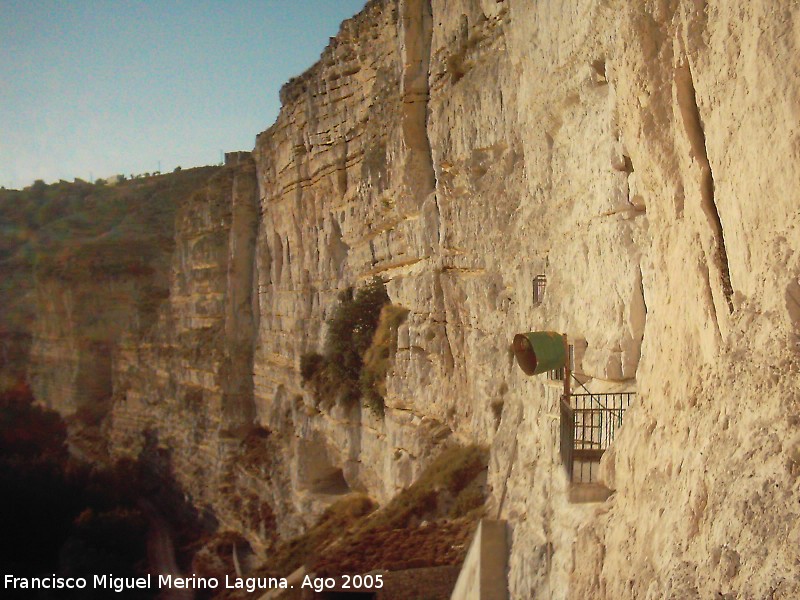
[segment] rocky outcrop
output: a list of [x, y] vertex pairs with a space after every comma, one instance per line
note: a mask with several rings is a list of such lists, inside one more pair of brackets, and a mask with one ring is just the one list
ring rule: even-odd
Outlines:
[[37, 285], [37, 309], [48, 316], [36, 320], [29, 372], [36, 399], [43, 399], [48, 406], [64, 414], [72, 414], [83, 408], [93, 410], [107, 403], [112, 394], [112, 354], [115, 342], [129, 329], [138, 330], [138, 305], [144, 294], [139, 277], [125, 277], [120, 281], [86, 281], [65, 283], [59, 280], [39, 281]]
[[628, 46], [620, 36], [614, 43], [620, 119], [624, 138], [648, 200], [649, 235], [644, 282], [648, 311], [639, 381], [641, 396], [606, 467], [606, 477], [617, 491], [606, 512], [584, 527], [575, 546], [603, 560], [575, 565], [573, 594], [599, 587], [607, 597], [793, 597], [800, 587], [792, 566], [798, 559], [797, 548], [782, 541], [798, 537], [798, 493], [793, 465], [797, 451], [798, 325], [795, 290], [800, 267], [797, 204], [790, 191], [799, 166], [796, 133], [784, 128], [798, 92], [798, 78], [786, 75], [796, 57], [797, 7], [754, 2], [731, 5], [680, 2], [636, 10], [626, 6], [616, 18], [617, 27], [637, 42]]
[[[509, 586], [512, 597], [793, 597], [799, 592], [796, 574], [798, 518], [797, 390], [800, 323], [800, 217], [791, 194], [797, 175], [797, 10], [779, 3], [659, 1], [639, 3], [591, 0], [568, 6], [520, 1], [374, 0], [343, 26], [315, 66], [282, 88], [282, 112], [249, 154], [230, 155], [227, 169], [178, 211], [169, 293], [150, 332], [126, 336], [114, 353], [112, 442], [117, 453], [138, 453], [149, 435], [170, 455], [176, 475], [196, 504], [210, 508], [226, 526], [243, 531], [257, 549], [268, 550], [273, 528], [284, 537], [302, 529], [341, 493], [359, 489], [383, 503], [412, 482], [441, 447], [456, 439], [490, 446], [491, 514], [510, 522]], [[638, 390], [638, 397], [602, 467], [603, 479], [615, 492], [604, 504], [572, 505], [559, 453], [559, 386], [521, 374], [508, 347], [514, 333], [542, 329], [565, 332], [576, 345], [576, 369], [591, 390]], [[410, 310], [393, 347], [383, 419], [357, 405], [334, 403], [324, 410], [298, 376], [301, 355], [322, 350], [327, 322], [340, 291], [382, 276], [392, 302]], [[547, 276], [544, 296], [535, 291], [538, 275]]]
[[42, 181], [21, 192], [9, 191], [1, 198], [20, 213], [13, 220], [21, 242], [10, 261], [18, 270], [7, 272], [13, 287], [4, 290], [3, 298], [10, 310], [4, 315], [19, 335], [32, 337], [31, 351], [18, 358], [28, 363], [28, 376], [36, 398], [67, 416], [81, 409], [97, 413], [100, 406], [107, 408], [112, 391], [114, 349], [124, 335], [139, 337], [153, 326], [160, 303], [169, 295], [168, 267], [174, 244], [174, 208], [216, 169], [209, 166], [126, 182], [113, 187], [80, 182], [45, 185]]
[[[348, 23], [317, 65], [283, 90], [284, 108], [275, 126], [259, 137], [256, 150], [262, 209], [258, 256], [260, 323], [255, 388], [257, 416], [265, 424], [288, 418], [294, 432], [292, 460], [341, 468], [346, 482], [384, 499], [410, 480], [438, 440], [453, 436], [491, 444], [495, 509], [512, 524], [509, 585], [513, 597], [635, 597], [736, 592], [757, 596], [796, 591], [797, 579], [779, 576], [795, 561], [794, 550], [776, 542], [796, 528], [791, 408], [797, 387], [797, 216], [789, 191], [799, 163], [791, 132], [770, 144], [765, 136], [787, 120], [798, 81], [760, 63], [759, 51], [792, 56], [791, 11], [748, 3], [737, 7], [675, 2], [645, 4], [585, 2], [567, 11], [538, 2], [432, 3], [373, 3]], [[315, 414], [295, 375], [298, 357], [322, 344], [325, 314], [337, 290], [377, 273], [387, 279], [391, 301], [412, 311], [401, 329], [383, 422], [362, 413]], [[558, 391], [522, 376], [509, 359], [508, 344], [514, 333], [534, 329], [561, 330], [577, 343], [579, 369], [596, 389], [638, 389], [639, 395], [615, 448], [604, 460], [605, 478], [617, 493], [599, 509], [569, 504], [558, 452]], [[543, 302], [533, 302], [534, 277], [548, 276]], [[306, 483], [299, 468], [293, 478], [297, 507]], [[761, 514], [786, 515], [781, 532]], [[428, 66], [427, 88], [414, 76]], [[751, 471], [755, 486], [732, 474]], [[779, 175], [767, 164], [788, 166]]]
[[[519, 68], [514, 63], [510, 7], [503, 3], [455, 14], [434, 3], [370, 3], [362, 14], [347, 23], [317, 65], [282, 90], [284, 108], [275, 125], [259, 136], [255, 152], [263, 216], [258, 245], [260, 327], [255, 365], [256, 408], [259, 420], [272, 428], [290, 425], [296, 506], [313, 499], [313, 482], [324, 471], [340, 470], [349, 488], [365, 489], [384, 501], [410, 482], [440, 442], [452, 435], [491, 444], [506, 401], [524, 393], [509, 362], [508, 343], [514, 332], [539, 327], [559, 328], [584, 341], [583, 371], [606, 380], [633, 379], [639, 358], [644, 321], [639, 245], [645, 212], [628, 201], [628, 169], [617, 127], [613, 92], [594, 70], [572, 82], [574, 99], [562, 107], [566, 84], [548, 91], [556, 104], [535, 108], [549, 126], [523, 138], [529, 109], [518, 109]], [[320, 414], [296, 377], [300, 355], [321, 348], [325, 319], [338, 291], [378, 274], [387, 281], [392, 301], [412, 311], [400, 331], [394, 369], [389, 379], [386, 418], [378, 421], [359, 409], [334, 408], [330, 414]], [[583, 123], [595, 128], [598, 140], [574, 155], [571, 138]], [[551, 288], [544, 303], [534, 307], [532, 287], [537, 274], [548, 274]], [[605, 268], [604, 289], [598, 293], [592, 273]], [[548, 195], [563, 196], [569, 203], [546, 201]], [[572, 173], [553, 182], [552, 170]], [[531, 172], [539, 184], [531, 188]]]
[[[344, 23], [340, 33], [314, 68], [282, 88], [284, 107], [275, 125], [258, 137], [255, 154], [258, 171], [262, 218], [257, 254], [259, 325], [255, 370], [256, 408], [259, 420], [271, 428], [283, 430], [292, 444], [294, 502], [298, 508], [315, 510], [317, 481], [339, 475], [349, 488], [365, 490], [384, 501], [412, 481], [435, 445], [451, 432], [439, 415], [391, 401], [384, 422], [358, 407], [335, 406], [330, 413], [320, 414], [298, 380], [297, 368], [301, 354], [321, 349], [325, 323], [340, 290], [378, 275], [400, 282], [406, 273], [424, 272], [438, 241], [438, 213], [433, 192], [434, 176], [427, 133], [427, 68], [432, 29], [430, 8], [423, 2], [392, 3], [372, 2], [356, 17]], [[400, 304], [410, 301], [396, 291], [392, 293]]]
[[195, 505], [210, 512], [227, 529], [246, 531], [255, 547], [262, 547], [275, 537], [273, 510], [280, 510], [290, 524], [292, 513], [284, 507], [285, 501], [271, 496], [287, 484], [281, 478], [280, 457], [256, 466], [247, 462], [246, 450], [265, 459], [270, 456], [270, 440], [253, 429], [254, 408], [252, 387], [254, 322], [253, 266], [258, 219], [255, 171], [251, 153], [229, 153], [224, 168], [178, 208], [175, 221], [175, 250], [172, 257], [169, 297], [159, 310], [156, 325], [144, 336], [131, 335], [122, 340], [115, 357], [113, 406], [109, 431], [113, 455], [135, 457], [154, 452], [161, 454], [171, 473]]

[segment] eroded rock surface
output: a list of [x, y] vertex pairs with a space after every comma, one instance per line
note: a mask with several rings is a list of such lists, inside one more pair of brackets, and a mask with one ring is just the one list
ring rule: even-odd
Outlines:
[[[798, 6], [789, 2], [597, 1], [578, 2], [373, 0], [343, 27], [316, 65], [282, 88], [283, 108], [274, 126], [259, 135], [253, 153], [231, 156], [231, 165], [179, 211], [168, 298], [151, 333], [126, 337], [115, 349], [111, 435], [118, 453], [137, 453], [149, 431], [171, 455], [178, 478], [197, 505], [210, 507], [225, 525], [243, 532], [254, 545], [268, 548], [273, 529], [286, 536], [305, 528], [338, 494], [362, 490], [383, 503], [411, 482], [450, 439], [490, 445], [491, 515], [509, 520], [511, 531], [509, 586], [513, 598], [796, 597], [800, 591], [797, 569], [800, 536], [798, 407], [800, 312], [800, 214], [794, 193], [798, 176]], [[576, 345], [577, 368], [595, 389], [637, 390], [639, 395], [601, 469], [614, 495], [602, 505], [570, 505], [559, 453], [559, 385], [522, 375], [508, 348], [514, 333], [541, 329], [565, 332]], [[338, 291], [383, 276], [392, 302], [411, 311], [398, 333], [383, 419], [356, 405], [322, 409], [298, 376], [301, 355], [320, 350]], [[242, 460], [242, 439], [255, 433], [266, 457], [262, 463]], [[548, 277], [544, 297], [534, 297], [536, 275]]]

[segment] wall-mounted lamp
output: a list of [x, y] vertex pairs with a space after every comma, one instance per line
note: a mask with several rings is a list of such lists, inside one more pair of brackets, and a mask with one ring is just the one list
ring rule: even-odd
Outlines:
[[558, 333], [549, 331], [516, 334], [511, 345], [517, 362], [525, 374], [530, 376], [561, 368], [565, 366], [567, 358], [566, 342], [565, 337]]

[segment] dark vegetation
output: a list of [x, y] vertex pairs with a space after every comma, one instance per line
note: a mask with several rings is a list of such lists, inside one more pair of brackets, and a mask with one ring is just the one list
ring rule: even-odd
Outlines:
[[[196, 574], [203, 577], [215, 577], [222, 583], [226, 575], [230, 576], [237, 571], [233, 559], [233, 550], [235, 546], [240, 566], [248, 564], [252, 556], [252, 550], [246, 539], [238, 533], [231, 531], [223, 531], [202, 538], [194, 545], [192, 565], [184, 572]], [[216, 596], [212, 591], [206, 592], [198, 590], [196, 594], [196, 600], [200, 600], [205, 597], [212, 598]]]
[[254, 427], [247, 434], [242, 441], [241, 446], [241, 453], [239, 459], [240, 464], [246, 469], [251, 470], [255, 470], [266, 473], [271, 472], [273, 456], [278, 455], [279, 449], [275, 448], [270, 430], [262, 427]]
[[319, 403], [324, 407], [338, 400], [348, 404], [361, 400], [377, 415], [382, 416], [384, 408], [385, 380], [390, 363], [391, 349], [396, 346], [397, 329], [408, 313], [407, 309], [389, 304], [389, 299], [383, 280], [376, 278], [356, 291], [350, 288], [340, 294], [336, 305], [328, 322], [328, 332], [323, 353], [308, 353], [301, 356], [300, 370], [303, 381], [311, 385]]
[[[111, 467], [92, 467], [72, 460], [67, 449], [67, 427], [58, 414], [35, 406], [29, 387], [20, 383], [0, 393], [0, 512], [3, 522], [0, 549], [0, 572], [29, 577], [38, 576], [91, 577], [96, 574], [112, 573], [119, 577], [141, 576], [148, 572], [146, 547], [149, 515], [154, 506], [172, 523], [177, 523], [177, 546], [188, 546], [200, 531], [197, 516], [186, 510], [182, 497], [175, 488], [165, 483], [163, 469], [170, 469], [164, 454], [150, 451], [148, 460], [122, 461]], [[19, 591], [18, 597], [61, 598], [106, 598], [110, 594], [123, 598], [153, 598], [158, 590], [130, 590], [121, 594], [88, 588], [83, 590], [46, 592]], [[14, 592], [5, 589], [3, 597], [14, 597]]]
[[68, 275], [71, 260], [81, 256], [87, 258], [91, 248], [108, 249], [110, 243], [136, 239], [143, 243], [165, 235], [171, 238], [175, 211], [180, 202], [206, 181], [218, 168], [204, 167], [141, 180], [121, 182], [113, 186], [98, 186], [79, 180], [71, 183], [64, 181], [49, 185], [39, 181], [24, 190], [0, 190], [0, 267], [8, 264], [40, 268], [55, 274]]
[[[144, 572], [146, 549], [146, 519], [136, 505], [136, 493], [132, 488], [131, 465], [123, 465], [116, 471], [97, 471], [78, 465], [70, 461], [66, 446], [67, 431], [64, 423], [57, 414], [35, 406], [29, 389], [22, 384], [0, 394], [0, 493], [0, 514], [3, 518], [3, 542], [0, 546], [0, 571], [19, 576], [41, 576], [53, 573], [65, 576], [90, 576], [96, 573], [114, 573], [120, 576], [134, 576]], [[37, 597], [100, 598], [102, 593], [87, 589], [82, 591], [41, 594]], [[129, 598], [150, 598], [150, 593], [130, 594]]]

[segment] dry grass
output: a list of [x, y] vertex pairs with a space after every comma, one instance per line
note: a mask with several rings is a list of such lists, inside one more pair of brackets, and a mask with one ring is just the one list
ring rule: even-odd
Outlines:
[[403, 529], [374, 529], [355, 539], [348, 539], [346, 549], [341, 544], [335, 552], [330, 551], [322, 555], [312, 566], [311, 570], [319, 576], [336, 575], [346, 573], [363, 573], [378, 569], [391, 571], [429, 567], [457, 565], [463, 562], [470, 539], [476, 527], [476, 522], [468, 519], [460, 519], [448, 521], [442, 520], [424, 523], [420, 527]]
[[355, 493], [346, 496], [329, 507], [322, 515], [316, 524], [305, 533], [278, 546], [275, 553], [270, 556], [268, 564], [259, 572], [259, 576], [285, 576], [304, 564], [309, 564], [317, 561], [330, 543], [338, 538], [360, 520], [375, 510], [376, 504], [366, 495]]
[[382, 417], [384, 412], [384, 398], [386, 394], [386, 378], [392, 363], [394, 350], [397, 346], [398, 329], [408, 316], [409, 310], [401, 306], [387, 304], [388, 300], [383, 282], [377, 278], [352, 296], [352, 292], [342, 294], [330, 322], [324, 355], [314, 352], [302, 354], [300, 361], [300, 371], [303, 381], [313, 390], [317, 407], [326, 410], [336, 401], [353, 402], [359, 399], [375, 414]]
[[464, 558], [470, 537], [482, 513], [485, 497], [484, 476], [488, 458], [486, 449], [476, 446], [452, 446], [441, 453], [424, 471], [416, 483], [397, 495], [384, 507], [361, 520], [338, 540], [313, 564], [313, 570], [327, 573], [366, 572], [372, 569], [386, 569], [391, 570], [460, 564]]
[[[374, 501], [362, 494], [350, 494], [333, 504], [305, 534], [279, 544], [263, 566], [251, 576], [285, 576], [303, 564], [319, 575], [332, 575], [346, 573], [365, 573], [374, 569], [397, 570], [462, 564], [478, 520], [482, 517], [485, 498], [485, 474], [488, 458], [487, 449], [477, 446], [454, 446], [441, 453], [424, 471], [416, 483], [401, 492], [385, 506], [377, 510]], [[224, 598], [246, 598], [243, 594], [232, 592]]]
[[397, 346], [398, 329], [408, 316], [410, 310], [398, 305], [388, 304], [382, 307], [377, 327], [370, 346], [364, 354], [360, 378], [360, 384], [362, 397], [366, 406], [376, 414], [382, 417], [384, 410], [384, 400], [386, 393], [386, 378], [393, 359], [393, 351]]
[[408, 527], [423, 520], [430, 520], [442, 517], [458, 518], [466, 515], [468, 511], [460, 514], [451, 510], [453, 506], [459, 504], [458, 499], [463, 493], [471, 494], [470, 485], [483, 474], [486, 468], [488, 457], [486, 449], [478, 446], [452, 446], [441, 453], [423, 472], [417, 482], [397, 495], [380, 511], [365, 524], [368, 529], [386, 528], [395, 529]]
[[289, 573], [302, 564], [310, 565], [314, 570], [327, 573], [364, 572], [377, 568], [389, 570], [459, 564], [463, 560], [469, 540], [480, 517], [485, 499], [483, 482], [488, 457], [485, 448], [453, 446], [440, 454], [423, 473], [417, 482], [399, 494], [383, 508], [376, 510], [373, 502], [365, 495], [351, 494], [330, 507], [307, 533], [280, 546], [265, 569], [274, 574]]

